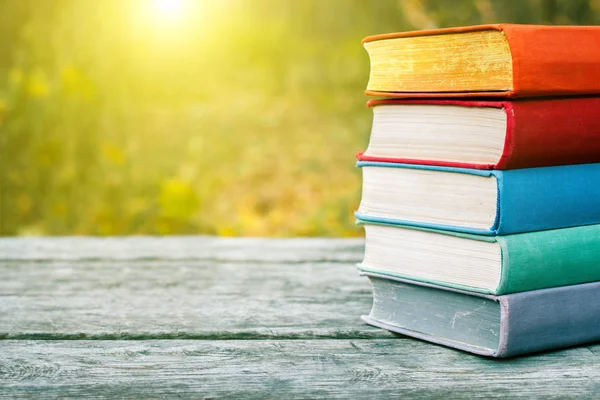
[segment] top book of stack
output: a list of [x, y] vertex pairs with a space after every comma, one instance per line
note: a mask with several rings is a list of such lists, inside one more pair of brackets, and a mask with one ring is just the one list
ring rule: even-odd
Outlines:
[[574, 96], [600, 94], [600, 26], [555, 26], [496, 24], [465, 27], [386, 34], [367, 37], [362, 41], [371, 59], [371, 70], [366, 95], [398, 98], [423, 97], [493, 97], [513, 98], [557, 96]]

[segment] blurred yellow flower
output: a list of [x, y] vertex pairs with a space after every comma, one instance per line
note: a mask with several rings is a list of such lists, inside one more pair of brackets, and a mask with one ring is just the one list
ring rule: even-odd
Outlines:
[[75, 85], [79, 78], [79, 73], [77, 69], [72, 65], [68, 65], [62, 68], [61, 75], [63, 85], [68, 86]]
[[196, 211], [199, 205], [199, 200], [190, 183], [180, 179], [171, 179], [164, 182], [161, 186], [160, 192], [158, 200], [161, 210], [162, 215], [175, 219], [186, 220], [190, 218]]
[[227, 237], [236, 236], [236, 231], [232, 226], [226, 225], [224, 226], [219, 226], [217, 229], [217, 235], [219, 236], [223, 236]]
[[47, 97], [50, 93], [50, 86], [47, 78], [44, 72], [40, 70], [36, 70], [28, 76], [27, 85], [27, 92], [31, 98], [43, 98]]
[[90, 99], [94, 97], [96, 93], [96, 88], [93, 82], [85, 76], [85, 74], [78, 68], [72, 65], [66, 65], [61, 71], [61, 79], [62, 89], [67, 95], [76, 96], [78, 95], [86, 99]]
[[124, 165], [126, 157], [122, 149], [114, 144], [104, 144], [102, 147], [102, 154], [111, 164], [118, 165]]

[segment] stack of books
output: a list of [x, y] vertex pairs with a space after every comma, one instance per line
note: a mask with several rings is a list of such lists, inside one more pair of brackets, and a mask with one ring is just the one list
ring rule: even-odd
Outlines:
[[600, 27], [508, 25], [479, 26], [381, 35], [366, 38], [363, 42], [372, 62], [367, 94], [380, 98], [369, 101], [374, 117], [369, 146], [358, 158], [363, 175], [362, 201], [355, 216], [366, 231], [365, 256], [358, 269], [372, 281], [374, 296], [372, 312], [362, 319], [374, 326], [485, 356], [507, 357], [600, 340]]

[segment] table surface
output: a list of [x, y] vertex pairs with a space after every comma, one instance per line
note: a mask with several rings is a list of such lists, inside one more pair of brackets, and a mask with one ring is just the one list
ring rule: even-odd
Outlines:
[[354, 264], [361, 259], [364, 247], [362, 239], [232, 239], [205, 237], [185, 237], [85, 238], [0, 238], [0, 398], [40, 397], [215, 398], [396, 397], [400, 395], [418, 397], [488, 398], [493, 397], [593, 397], [600, 394], [600, 345], [579, 347], [509, 360], [492, 360], [397, 335], [365, 325], [359, 318], [371, 309], [371, 290], [367, 279], [359, 276]]

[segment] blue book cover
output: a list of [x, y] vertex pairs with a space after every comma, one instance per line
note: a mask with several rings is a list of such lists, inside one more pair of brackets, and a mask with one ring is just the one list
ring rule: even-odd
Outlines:
[[432, 284], [418, 283], [398, 278], [369, 273], [363, 273], [372, 281], [374, 298], [371, 314], [362, 317], [366, 323], [398, 333], [480, 355], [491, 357], [510, 357], [600, 341], [600, 282], [590, 283], [497, 296], [478, 294], [457, 289], [442, 288]]
[[[355, 216], [362, 221], [422, 227], [485, 235], [503, 235], [600, 223], [600, 163], [507, 170], [482, 170], [447, 167], [377, 162], [358, 162], [357, 166], [362, 167], [364, 176], [366, 168], [391, 170], [398, 169], [396, 180], [394, 173], [387, 174], [389, 180], [372, 189], [366, 175], [363, 184], [363, 201]], [[474, 199], [469, 187], [460, 184], [450, 185], [448, 190], [438, 191], [441, 185], [426, 187], [427, 191], [417, 192], [412, 199], [405, 196], [393, 207], [410, 209], [414, 204], [402, 204], [402, 201], [417, 203], [429, 203], [430, 210], [443, 209], [453, 197], [460, 196], [467, 202], [476, 202], [482, 200], [493, 201], [495, 208], [491, 213], [489, 224], [485, 226], [476, 226], [433, 220], [398, 218], [394, 216], [380, 214], [377, 207], [371, 210], [365, 211], [363, 205], [367, 190], [371, 190], [370, 197], [379, 197], [378, 190], [384, 192], [389, 188], [394, 188], [400, 192], [419, 179], [424, 179], [419, 175], [406, 175], [416, 173], [442, 176], [451, 182], [457, 174], [483, 178], [494, 178], [496, 186], [495, 199]], [[458, 209], [455, 213], [464, 212], [463, 216], [458, 214], [454, 221], [468, 220], [470, 209]]]

